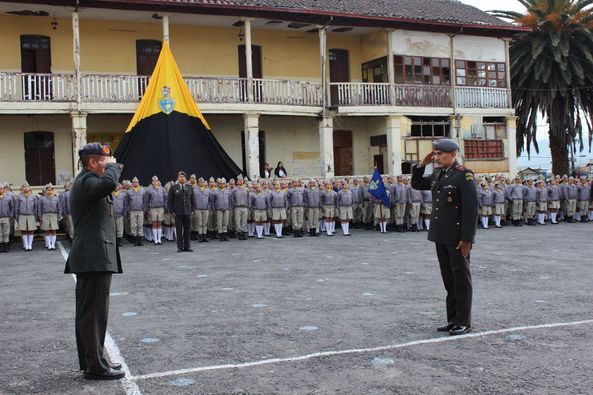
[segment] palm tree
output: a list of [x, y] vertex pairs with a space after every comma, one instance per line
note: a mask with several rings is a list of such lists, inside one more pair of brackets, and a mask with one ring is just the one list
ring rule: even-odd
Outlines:
[[517, 145], [519, 153], [526, 150], [529, 155], [531, 145], [539, 152], [536, 137], [537, 125], [536, 121], [538, 113], [542, 113], [549, 126], [549, 138], [552, 157], [552, 170], [554, 174], [569, 174], [569, 148], [583, 150], [583, 118], [589, 130], [588, 136], [589, 146], [592, 140], [590, 117], [593, 111], [593, 12], [591, 7], [593, 0], [517, 0], [527, 9], [524, 13], [497, 10], [489, 12], [496, 16], [509, 19], [518, 24], [530, 28], [530, 31], [516, 35], [510, 45], [512, 97], [517, 117]]

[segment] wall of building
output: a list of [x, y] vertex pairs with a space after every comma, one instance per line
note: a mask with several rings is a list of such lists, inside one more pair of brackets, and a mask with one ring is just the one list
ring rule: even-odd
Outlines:
[[455, 58], [460, 59], [480, 61], [501, 62], [505, 62], [505, 48], [504, 41], [498, 38], [460, 35], [454, 38]]
[[382, 31], [380, 32], [375, 32], [362, 35], [360, 39], [361, 41], [361, 48], [362, 48], [361, 58], [362, 64], [382, 57], [387, 56], [388, 50], [388, 41], [387, 32]]
[[0, 180], [6, 181], [15, 185], [20, 186], [26, 179], [24, 136], [26, 132], [38, 131], [53, 132], [54, 136], [56, 182], [60, 184], [60, 178], [71, 177], [73, 168], [72, 159], [72, 139], [71, 135], [72, 125], [70, 117], [66, 115], [37, 115], [33, 116], [7, 115], [0, 115], [0, 157], [1, 161], [0, 172]]
[[0, 58], [0, 70], [12, 72], [21, 72], [21, 58], [20, 35], [41, 35], [50, 37], [52, 72], [55, 73], [73, 72], [72, 37], [72, 24], [71, 19], [63, 18], [57, 18], [58, 26], [56, 30], [53, 30], [51, 24], [51, 17], [33, 17], [4, 15], [0, 15], [0, 47], [2, 55]]

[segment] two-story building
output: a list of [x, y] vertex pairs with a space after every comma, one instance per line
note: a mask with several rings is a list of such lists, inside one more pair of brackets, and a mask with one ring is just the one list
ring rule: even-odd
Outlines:
[[167, 39], [191, 92], [223, 147], [248, 176], [259, 175], [264, 162], [283, 161], [290, 175], [327, 177], [371, 173], [374, 166], [391, 175], [410, 173], [410, 167], [430, 150], [432, 139], [449, 136], [460, 140], [462, 160], [477, 173], [516, 173], [515, 119], [509, 89], [509, 39], [521, 29], [456, 0], [330, 0], [241, 0], [217, 1], [133, 0], [61, 0], [0, 2], [0, 179], [18, 184], [27, 179], [31, 184], [60, 183], [77, 172], [76, 150], [87, 141], [100, 141], [116, 147], [138, 104], [158, 56], [163, 41]]

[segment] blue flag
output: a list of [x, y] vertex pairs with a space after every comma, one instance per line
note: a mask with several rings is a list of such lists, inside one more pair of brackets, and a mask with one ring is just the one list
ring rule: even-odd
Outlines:
[[382, 179], [377, 168], [375, 168], [371, 181], [369, 188], [369, 193], [377, 199], [381, 200], [384, 205], [391, 208], [391, 203], [386, 190]]

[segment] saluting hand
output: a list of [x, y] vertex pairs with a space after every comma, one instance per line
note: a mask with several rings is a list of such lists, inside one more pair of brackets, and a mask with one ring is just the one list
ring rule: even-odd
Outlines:
[[470, 242], [461, 240], [463, 241], [460, 241], [456, 249], [460, 251], [463, 257], [467, 257], [469, 255], [471, 244]]
[[420, 163], [419, 165], [422, 167], [423, 167], [431, 163], [433, 159], [433, 151], [430, 151]]

